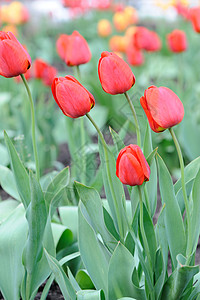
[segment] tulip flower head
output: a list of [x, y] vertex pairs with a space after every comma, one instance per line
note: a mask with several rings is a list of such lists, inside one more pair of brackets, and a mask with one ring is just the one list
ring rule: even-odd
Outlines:
[[11, 32], [7, 32], [7, 33], [0, 31], [0, 75], [1, 75], [7, 78], [13, 77], [26, 73], [29, 68], [30, 68], [31, 64], [31, 59], [28, 53], [16, 38]]
[[184, 109], [183, 105], [181, 101], [178, 97], [173, 91], [166, 87], [160, 87], [152, 86], [144, 91], [144, 96], [140, 98], [140, 102], [148, 119], [151, 129], [155, 132], [161, 132], [178, 124], [181, 122], [184, 116]]
[[194, 7], [190, 9], [189, 13], [191, 22], [193, 26], [193, 29], [198, 33], [200, 33], [200, 6], [196, 7]]
[[149, 181], [150, 173], [150, 168], [139, 146], [137, 145], [129, 144], [131, 145], [127, 146], [120, 151], [117, 159], [116, 166], [116, 174], [122, 183], [128, 185], [133, 186], [138, 185], [142, 185], [144, 181]]
[[43, 60], [38, 58], [34, 62], [34, 77], [38, 79], [41, 79], [45, 86], [51, 86], [55, 77], [56, 77], [57, 73], [57, 72], [56, 68], [53, 67]]
[[125, 93], [127, 91], [135, 84], [135, 77], [131, 69], [127, 63], [121, 58], [114, 53], [105, 51], [106, 52], [102, 52], [101, 57], [99, 61], [98, 68], [98, 73], [101, 84], [104, 91], [112, 95]]
[[63, 77], [55, 78], [52, 85], [52, 93], [55, 100], [58, 105], [64, 114], [69, 117], [73, 118], [77, 118], [83, 116], [87, 113], [93, 108], [95, 104], [95, 100], [92, 94], [87, 90], [72, 76], [67, 76]]
[[58, 54], [60, 55], [61, 59], [65, 61], [65, 63], [69, 66], [77, 66], [81, 64], [84, 64], [90, 61], [91, 57], [91, 53], [88, 45], [86, 41], [83, 37], [84, 36], [80, 35], [78, 31], [73, 31], [72, 35], [68, 35], [62, 34], [57, 41], [56, 45]]
[[183, 52], [187, 49], [187, 40], [185, 32], [181, 30], [175, 29], [175, 30], [171, 32], [171, 33], [167, 35], [167, 40], [169, 48], [172, 52], [178, 53]]

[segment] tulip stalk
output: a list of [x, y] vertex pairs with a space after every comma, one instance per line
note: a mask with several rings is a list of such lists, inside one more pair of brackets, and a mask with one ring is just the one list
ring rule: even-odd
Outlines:
[[140, 129], [139, 124], [136, 113], [135, 109], [132, 102], [131, 101], [129, 96], [126, 91], [124, 94], [128, 102], [133, 115], [134, 120], [136, 129], [137, 141], [138, 146], [141, 148], [141, 140]]
[[138, 187], [139, 196], [140, 212], [140, 228], [143, 241], [144, 245], [145, 252], [146, 252], [149, 263], [152, 264], [149, 250], [148, 243], [145, 232], [144, 228], [143, 219], [143, 206], [142, 191], [140, 186], [138, 184], [137, 188]]
[[186, 255], [189, 257], [191, 254], [192, 248], [191, 250], [192, 245], [191, 240], [191, 220], [190, 216], [189, 205], [187, 195], [185, 182], [184, 167], [184, 163], [182, 154], [181, 149], [175, 134], [172, 128], [169, 128], [169, 131], [171, 135], [175, 145], [179, 159], [180, 166], [181, 172], [181, 179], [182, 189], [184, 201], [186, 213], [188, 229], [187, 232], [188, 236], [187, 237], [187, 248]]
[[[82, 153], [81, 151], [82, 165], [82, 173], [81, 179], [83, 184], [86, 184], [86, 178], [85, 180], [86, 170], [86, 162], [85, 147], [86, 141], [85, 132], [84, 119], [82, 116], [80, 119], [80, 129], [81, 143]], [[76, 68], [77, 75], [79, 82], [81, 78], [81, 77], [79, 65], [77, 65]]]
[[35, 115], [34, 104], [30, 89], [24, 75], [22, 74], [20, 75], [25, 86], [28, 96], [30, 103], [31, 110], [32, 128], [32, 140], [34, 156], [35, 160], [36, 168], [36, 175], [38, 181], [40, 179], [40, 175], [39, 162], [37, 148], [36, 142], [35, 127], [36, 127], [35, 122]]
[[[120, 213], [116, 198], [113, 195], [114, 202], [115, 200], [115, 204], [117, 219], [119, 231], [119, 234], [122, 240], [121, 239], [122, 244], [124, 239], [123, 236], [123, 226], [122, 221], [120, 215]], [[100, 138], [103, 145], [104, 149], [107, 149], [107, 146], [102, 133], [97, 125], [91, 116], [87, 113], [86, 114], [87, 117], [95, 128]], [[108, 161], [109, 160], [107, 156], [107, 151], [105, 151], [106, 161]], [[108, 176], [110, 177], [110, 182], [112, 182], [112, 180], [110, 172], [109, 172]], [[114, 195], [114, 191], [112, 190], [112, 194]], [[113, 189], [113, 187], [111, 188]]]

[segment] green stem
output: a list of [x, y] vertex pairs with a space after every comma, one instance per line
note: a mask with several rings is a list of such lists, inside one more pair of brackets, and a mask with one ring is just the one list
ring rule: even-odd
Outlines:
[[136, 113], [135, 109], [132, 102], [131, 101], [129, 96], [126, 91], [124, 94], [128, 102], [132, 112], [135, 124], [136, 129], [137, 141], [138, 146], [141, 148], [141, 139], [140, 128]]
[[[81, 176], [81, 182], [84, 184], [86, 184], [86, 157], [85, 150], [86, 138], [85, 134], [84, 117], [80, 118], [80, 126], [81, 144], [81, 151], [82, 149], [81, 156], [81, 165], [82, 169]], [[76, 69], [77, 77], [80, 82], [81, 79], [81, 75], [79, 66], [77, 64]]]
[[81, 164], [82, 166], [82, 170], [81, 175], [83, 185], [84, 184], [86, 184], [86, 156], [85, 149], [86, 139], [85, 134], [84, 119], [82, 116], [80, 119], [80, 123], [81, 139], [81, 156], [82, 160]]
[[39, 182], [40, 176], [39, 162], [37, 148], [36, 144], [35, 127], [36, 127], [35, 122], [35, 117], [34, 104], [31, 93], [30, 89], [26, 80], [23, 74], [21, 74], [21, 77], [25, 86], [28, 96], [30, 102], [31, 110], [32, 128], [32, 140], [34, 156], [35, 160], [36, 168], [36, 176]]
[[[123, 226], [122, 222], [118, 205], [117, 200], [115, 194], [114, 188], [112, 184], [112, 177], [110, 173], [109, 166], [107, 169], [108, 177], [108, 181], [111, 182], [110, 188], [111, 190], [112, 197], [114, 201], [115, 208], [117, 221], [119, 230], [119, 234], [121, 238], [121, 242], [123, 243], [124, 241]], [[108, 163], [109, 159], [107, 151], [107, 145], [105, 141], [102, 133], [97, 125], [90, 115], [87, 113], [86, 115], [87, 117], [90, 121], [97, 131], [102, 143], [104, 150], [106, 163], [107, 161]]]
[[152, 263], [150, 254], [149, 250], [148, 243], [145, 232], [144, 228], [143, 219], [143, 205], [142, 194], [141, 187], [140, 186], [136, 186], [138, 187], [139, 195], [140, 211], [140, 228], [143, 241], [144, 245], [144, 248], [150, 265], [152, 265]]
[[191, 237], [191, 220], [190, 216], [189, 205], [187, 197], [186, 187], [185, 184], [184, 165], [183, 158], [180, 146], [177, 139], [175, 134], [172, 128], [169, 128], [169, 131], [171, 135], [175, 145], [179, 159], [180, 166], [181, 172], [181, 179], [182, 189], [184, 201], [186, 212], [187, 223], [188, 227], [187, 234], [188, 234], [187, 247], [186, 255], [189, 256], [191, 255], [192, 248]]

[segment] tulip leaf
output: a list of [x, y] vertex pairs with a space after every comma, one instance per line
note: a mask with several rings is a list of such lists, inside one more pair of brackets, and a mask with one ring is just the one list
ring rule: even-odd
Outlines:
[[[50, 288], [55, 278], [54, 273], [52, 273], [50, 277], [48, 279], [42, 292], [40, 300], [45, 300], [48, 294]], [[73, 253], [62, 258], [59, 262], [60, 266], [61, 266], [71, 260], [80, 256], [80, 253], [78, 252], [74, 252], [76, 253]], [[71, 279], [70, 280], [71, 282]]]
[[199, 237], [200, 231], [200, 191], [199, 186], [200, 188], [200, 170], [199, 170], [195, 179], [194, 182], [192, 193], [193, 205], [192, 209], [191, 222], [191, 232], [190, 232], [192, 239], [192, 247], [193, 251], [192, 252], [196, 250], [197, 245]]
[[148, 205], [151, 212], [151, 214], [152, 218], [155, 213], [157, 204], [157, 170], [156, 166], [155, 157], [158, 147], [153, 150], [151, 132], [150, 127], [147, 121], [147, 126], [144, 141], [144, 147], [143, 151], [147, 161], [150, 167], [151, 171], [150, 177], [148, 182], [146, 182], [145, 187], [145, 198], [147, 197], [149, 198], [145, 201]]
[[0, 144], [0, 165], [7, 166], [9, 163], [9, 157], [6, 147]]
[[97, 234], [100, 234], [107, 247], [112, 251], [113, 251], [117, 244], [116, 240], [113, 236], [107, 229], [104, 221], [103, 212], [103, 207], [101, 199], [98, 193], [95, 189], [88, 187], [85, 186], [79, 183], [75, 182], [75, 185], [77, 189], [80, 198], [86, 209], [92, 223], [92, 226], [94, 230], [95, 230]]
[[0, 289], [3, 295], [4, 299], [11, 299], [20, 300], [20, 288], [24, 273], [24, 268], [22, 264], [22, 256], [24, 245], [27, 239], [28, 225], [25, 216], [25, 212], [24, 208], [22, 204], [19, 204], [10, 214], [6, 219], [1, 222], [0, 227], [0, 271]]
[[[27, 210], [26, 216], [28, 221], [29, 229], [29, 233], [27, 243], [26, 243], [23, 255], [24, 264], [26, 269], [26, 273], [24, 279], [24, 284], [29, 292], [29, 297], [33, 296], [35, 291], [49, 275], [50, 271], [46, 258], [43, 252], [43, 246], [45, 246], [52, 255], [55, 255], [55, 248], [52, 233], [50, 221], [50, 216], [47, 216], [46, 205], [45, 206], [44, 196], [42, 191], [40, 185], [35, 177], [31, 171], [30, 173], [31, 200], [31, 202]], [[22, 291], [23, 294], [23, 288]]]
[[119, 179], [117, 178], [116, 173], [116, 163], [113, 155], [106, 144], [102, 142], [100, 138], [99, 141], [99, 149], [103, 173], [104, 188], [105, 188], [106, 197], [108, 201], [111, 212], [112, 217], [117, 230], [120, 235], [121, 238], [124, 239], [126, 235], [127, 231], [127, 227], [125, 217], [126, 212], [125, 211], [125, 196], [123, 186]]
[[76, 206], [67, 206], [63, 207], [59, 207], [58, 209], [60, 217], [62, 224], [66, 226], [69, 230], [70, 229], [73, 234], [74, 240], [77, 240], [78, 230], [78, 207]]
[[103, 291], [101, 290], [96, 291], [92, 290], [82, 290], [77, 292], [77, 300], [104, 300], [105, 298]]
[[76, 275], [76, 280], [79, 285], [81, 289], [85, 290], [86, 289], [95, 289], [94, 285], [91, 280], [86, 270], [78, 270], [77, 274]]
[[19, 204], [19, 202], [15, 200], [11, 199], [6, 199], [8, 200], [2, 201], [0, 203], [0, 224], [5, 221], [14, 210]]
[[77, 300], [76, 299], [76, 293], [72, 285], [67, 276], [63, 270], [61, 266], [57, 260], [52, 256], [44, 249], [44, 252], [47, 258], [49, 265], [51, 269], [54, 274], [56, 281], [57, 281], [63, 295], [65, 299]]
[[58, 205], [58, 204], [62, 198], [65, 187], [69, 184], [69, 167], [66, 167], [59, 173], [53, 179], [48, 186], [46, 191], [45, 194], [45, 201], [47, 206], [47, 210], [48, 212], [51, 206], [51, 215], [52, 217], [54, 213]]
[[[193, 181], [197, 174], [200, 168], [200, 155], [199, 157], [195, 159], [185, 167], [185, 181], [186, 185], [189, 184], [190, 181]], [[178, 193], [181, 188], [182, 190], [181, 178], [175, 183], [174, 188], [176, 194]]]
[[9, 168], [2, 166], [0, 166], [0, 182], [1, 186], [5, 192], [6, 192], [15, 199], [21, 201], [21, 199], [18, 192], [14, 176], [12, 172]]
[[79, 230], [78, 235], [79, 247], [81, 255], [82, 260], [97, 290], [98, 289], [103, 289], [103, 290], [107, 296], [107, 292], [108, 293], [107, 289], [108, 281], [108, 259], [104, 252], [100, 243], [93, 229], [89, 223], [87, 219], [86, 212], [83, 205], [81, 201], [79, 203]]
[[7, 146], [11, 161], [11, 164], [17, 187], [19, 195], [20, 195], [22, 202], [25, 208], [27, 208], [30, 202], [31, 196], [29, 181], [29, 177], [27, 172], [21, 161], [13, 144], [9, 138], [6, 132], [4, 132], [4, 137], [6, 145]]
[[152, 220], [144, 204], [143, 206], [143, 221], [145, 233], [147, 240], [150, 253], [152, 264], [152, 268], [154, 269], [157, 246], [156, 238], [153, 224]]
[[115, 146], [115, 150], [114, 155], [117, 160], [117, 157], [121, 149], [125, 147], [125, 145], [123, 141], [117, 133], [110, 127], [109, 129], [113, 140]]
[[172, 180], [168, 170], [164, 162], [161, 157], [157, 154], [157, 161], [159, 173], [159, 183], [161, 195], [162, 204], [165, 205], [164, 213], [165, 215], [165, 223], [167, 238], [172, 259], [173, 266], [176, 267], [177, 264], [176, 257], [179, 253], [185, 254], [186, 250], [186, 239], [183, 221], [180, 209], [175, 196]]
[[133, 284], [132, 279], [132, 275], [135, 267], [135, 262], [134, 258], [130, 252], [128, 251], [126, 247], [119, 242], [110, 260], [109, 266], [108, 277], [108, 283], [109, 299], [118, 299], [127, 296], [127, 297], [132, 296], [139, 300], [145, 300], [145, 293], [144, 289], [138, 287]]
[[[172, 300], [176, 300], [180, 299], [181, 296], [189, 283], [196, 273], [197, 274], [199, 271], [199, 266], [185, 266], [179, 263], [178, 267], [175, 270], [168, 279], [165, 284], [162, 291], [161, 300], [168, 300], [168, 299]], [[177, 259], [181, 258], [182, 260], [181, 256], [177, 256]]]

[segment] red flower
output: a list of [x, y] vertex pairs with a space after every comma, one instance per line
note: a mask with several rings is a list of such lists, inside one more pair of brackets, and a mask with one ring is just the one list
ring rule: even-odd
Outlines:
[[31, 64], [31, 59], [28, 53], [20, 43], [11, 32], [7, 32], [7, 33], [0, 31], [0, 75], [1, 75], [7, 78], [13, 77], [26, 73], [29, 68], [30, 68]]
[[171, 51], [177, 53], [179, 53], [185, 51], [187, 48], [187, 40], [185, 32], [181, 30], [176, 29], [167, 35], [167, 39], [168, 45]]
[[105, 51], [106, 52], [102, 52], [101, 57], [99, 61], [98, 67], [98, 71], [99, 77], [103, 90], [108, 93], [113, 95], [125, 93], [127, 91], [135, 84], [135, 77], [131, 69], [125, 61], [115, 54], [114, 53]]
[[77, 31], [73, 31], [72, 35], [68, 35], [62, 34], [57, 41], [56, 45], [57, 47], [58, 54], [60, 55], [61, 59], [63, 59], [68, 66], [76, 66], [78, 65], [87, 63], [91, 58], [91, 53], [87, 43], [85, 39]]
[[127, 60], [130, 65], [137, 66], [142, 65], [144, 62], [144, 57], [142, 51], [138, 49], [132, 45], [129, 45], [127, 48], [126, 55], [127, 53]]
[[59, 55], [62, 60], [65, 60], [66, 51], [68, 42], [68, 37], [70, 37], [66, 34], [61, 34], [58, 39], [56, 43], [56, 48]]
[[182, 103], [178, 97], [173, 91], [166, 87], [158, 87], [152, 86], [144, 91], [144, 96], [140, 98], [140, 102], [148, 119], [151, 129], [155, 132], [159, 132], [163, 131], [168, 128], [170, 128], [176, 125], [182, 121], [184, 114], [184, 108]]
[[127, 146], [120, 151], [117, 159], [116, 166], [116, 174], [117, 176], [123, 184], [126, 184], [132, 186], [138, 185], [142, 185], [144, 181], [149, 181], [150, 172], [150, 168], [139, 146], [137, 145], [129, 144], [131, 145]]
[[133, 42], [135, 47], [139, 49], [142, 49], [148, 51], [159, 51], [161, 48], [161, 42], [159, 37], [157, 33], [146, 28], [141, 26], [142, 27], [137, 27], [136, 31], [133, 36]]
[[200, 33], [200, 6], [198, 7], [194, 7], [190, 9], [190, 19], [192, 23], [194, 30], [198, 33]]
[[35, 78], [40, 79], [41, 79], [44, 84], [44, 85], [51, 86], [55, 77], [56, 77], [57, 73], [57, 69], [47, 63], [41, 59], [36, 59], [34, 63], [34, 74]]
[[55, 100], [62, 111], [66, 116], [73, 118], [77, 118], [82, 116], [89, 112], [91, 109], [95, 104], [95, 100], [92, 94], [87, 90], [72, 76], [67, 76], [63, 77], [55, 78], [52, 85], [52, 92]]

